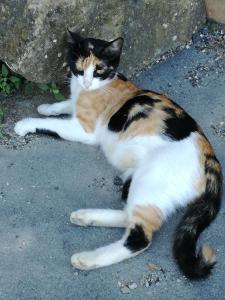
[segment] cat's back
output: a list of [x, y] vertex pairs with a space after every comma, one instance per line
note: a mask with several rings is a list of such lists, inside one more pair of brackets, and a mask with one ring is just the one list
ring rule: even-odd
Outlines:
[[[200, 161], [203, 167], [208, 156], [213, 157], [215, 162], [217, 161], [212, 147], [199, 126], [195, 120], [177, 104], [166, 96], [153, 91], [140, 89], [136, 87], [127, 92], [129, 85], [127, 85], [127, 89], [121, 98], [118, 97], [107, 106], [102, 116], [99, 127], [101, 130], [99, 136], [100, 143], [106, 155], [112, 163], [118, 167], [121, 164], [127, 168], [136, 166], [147, 158], [150, 153], [159, 157], [158, 153], [170, 153], [170, 159], [174, 161], [179, 157], [183, 161], [185, 156], [192, 157], [192, 161]], [[192, 163], [188, 158], [190, 165]]]

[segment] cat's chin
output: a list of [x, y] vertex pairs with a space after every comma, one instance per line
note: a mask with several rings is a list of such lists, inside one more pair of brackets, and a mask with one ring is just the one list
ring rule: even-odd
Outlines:
[[78, 79], [80, 85], [82, 90], [86, 91], [89, 92], [87, 91], [92, 91], [102, 88], [108, 84], [111, 80], [110, 79], [102, 80], [94, 79], [91, 85], [92, 86], [87, 87]]

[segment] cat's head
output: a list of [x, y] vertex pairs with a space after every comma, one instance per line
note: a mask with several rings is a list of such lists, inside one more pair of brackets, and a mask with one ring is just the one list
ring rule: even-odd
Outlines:
[[103, 86], [111, 79], [115, 76], [116, 71], [119, 64], [123, 43], [123, 38], [120, 37], [110, 42], [98, 39], [88, 38], [82, 38], [79, 34], [75, 33], [69, 31], [70, 38], [69, 41], [69, 64], [72, 74], [77, 77], [79, 82], [83, 89], [88, 90], [92, 90], [97, 89]]

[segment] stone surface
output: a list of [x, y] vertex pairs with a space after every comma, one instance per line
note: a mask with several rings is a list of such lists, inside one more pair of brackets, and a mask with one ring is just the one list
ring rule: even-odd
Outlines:
[[214, 20], [220, 23], [221, 23], [225, 24], [225, 1], [223, 0], [205, 0], [206, 5], [206, 9], [207, 15], [209, 18]]
[[43, 1], [33, 0], [16, 0], [12, 1], [2, 0], [0, 4], [0, 59], [6, 62], [9, 67], [29, 80], [37, 82], [62, 81], [66, 80], [65, 53], [65, 33], [67, 27], [80, 31], [85, 35], [101, 38], [108, 40], [121, 36], [125, 37], [124, 53], [121, 68], [127, 75], [132, 75], [138, 69], [146, 65], [162, 53], [184, 43], [190, 39], [192, 32], [204, 23], [204, 8], [202, 0], [159, 1], [153, 0], [131, 0], [125, 1], [115, 0], [111, 1], [105, 0], [95, 0], [91, 1], [85, 0], [65, 0], [55, 1], [47, 0]]

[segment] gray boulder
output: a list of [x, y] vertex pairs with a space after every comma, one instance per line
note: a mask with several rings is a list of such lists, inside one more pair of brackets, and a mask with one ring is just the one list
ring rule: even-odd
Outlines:
[[60, 0], [56, 1], [48, 0], [43, 1], [35, 0], [1, 0], [0, 7], [0, 60], [6, 62], [9, 67], [29, 80], [36, 82], [66, 81], [66, 28], [79, 31], [85, 36], [90, 36], [110, 40], [120, 36], [125, 38], [123, 57], [121, 63], [121, 71], [130, 77], [137, 70], [148, 64], [157, 57], [164, 52], [186, 42], [191, 38], [192, 32], [201, 26], [206, 18], [203, 4], [201, 0], [121, 0]]

